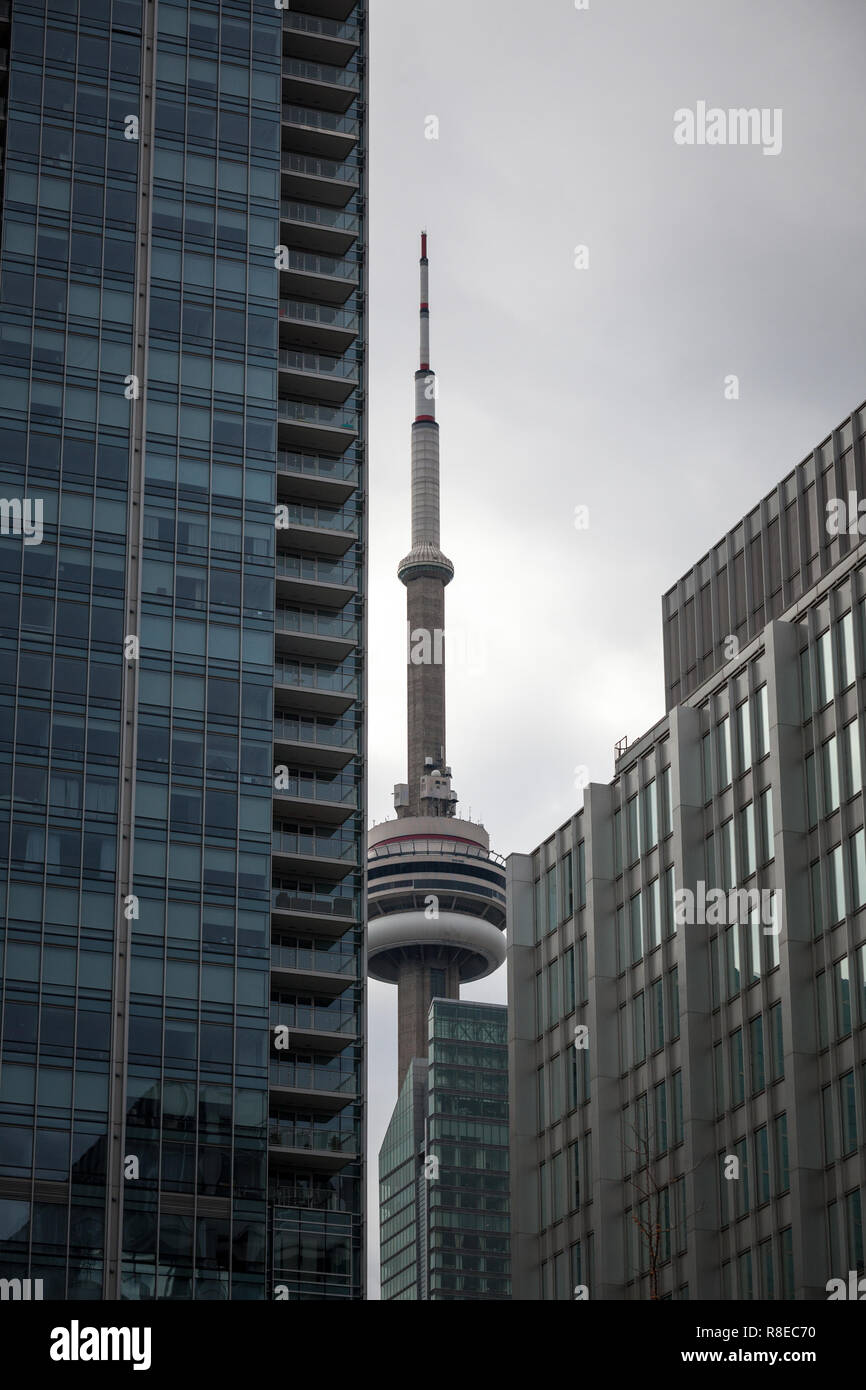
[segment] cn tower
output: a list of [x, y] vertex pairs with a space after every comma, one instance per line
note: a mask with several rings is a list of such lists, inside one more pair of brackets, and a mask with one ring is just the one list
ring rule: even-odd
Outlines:
[[397, 572], [407, 591], [408, 781], [394, 787], [396, 818], [372, 827], [368, 839], [368, 966], [371, 977], [398, 985], [398, 1083], [401, 1087], [411, 1060], [427, 1056], [427, 1014], [433, 997], [459, 999], [460, 985], [487, 977], [505, 960], [505, 860], [492, 853], [484, 826], [459, 818], [446, 754], [445, 589], [454, 577], [454, 566], [440, 549], [440, 494], [439, 427], [436, 417], [436, 379], [430, 356], [429, 268], [426, 233], [422, 233], [420, 269], [420, 363], [415, 375], [415, 418], [412, 428], [411, 475], [412, 546]]

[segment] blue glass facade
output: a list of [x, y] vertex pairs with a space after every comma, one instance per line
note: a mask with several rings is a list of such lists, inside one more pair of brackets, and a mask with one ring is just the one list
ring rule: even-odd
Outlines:
[[[45, 1298], [224, 1299], [359, 1297], [361, 1292], [363, 1053], [361, 826], [364, 818], [363, 203], [363, 6], [308, 0], [309, 15], [240, 0], [200, 7], [168, 0], [15, 0], [11, 20], [0, 299], [0, 832], [3, 993], [0, 1068], [0, 1275], [42, 1278]], [[17, 526], [17, 504], [41, 503], [41, 541]]]

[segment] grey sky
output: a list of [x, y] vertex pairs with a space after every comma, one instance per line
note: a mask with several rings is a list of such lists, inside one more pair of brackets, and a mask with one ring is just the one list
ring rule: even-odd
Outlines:
[[[417, 235], [424, 224], [430, 233], [432, 354], [440, 389], [443, 548], [457, 568], [447, 595], [447, 626], [464, 634], [468, 658], [448, 670], [448, 753], [463, 814], [483, 819], [499, 852], [528, 851], [576, 810], [575, 767], [585, 764], [595, 782], [611, 779], [614, 741], [649, 728], [664, 713], [660, 595], [866, 395], [864, 252], [866, 245], [866, 110], [863, 99], [866, 5], [854, 0], [591, 0], [588, 12], [562, 0], [371, 0], [370, 810], [377, 821], [392, 815], [392, 784], [405, 778], [405, 594], [395, 570], [409, 543], [409, 452], [417, 346]], [[376, 1159], [396, 1093], [396, 992], [373, 982], [370, 992], [370, 1295], [375, 1297], [378, 1266]], [[674, 112], [703, 100], [716, 107], [781, 108], [783, 142], [775, 159], [755, 147], [680, 147], [674, 143]], [[504, 1001], [505, 971], [465, 993]], [[573, 526], [577, 505], [590, 507], [590, 530]], [[740, 400], [724, 399], [728, 374], [740, 379]], [[589, 247], [589, 269], [575, 269], [575, 247]], [[425, 139], [425, 119], [439, 118], [439, 140]]]

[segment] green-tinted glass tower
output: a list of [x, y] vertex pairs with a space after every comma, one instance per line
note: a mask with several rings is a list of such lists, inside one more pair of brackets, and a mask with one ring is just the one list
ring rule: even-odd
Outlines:
[[344, 1299], [362, 1297], [364, 674], [366, 7], [351, 0], [305, 0], [300, 10], [262, 0], [17, 0], [0, 5], [3, 188], [0, 338], [0, 1278], [41, 1280], [45, 1299]]
[[501, 1005], [433, 999], [428, 1016], [429, 1037], [427, 1058], [411, 1062], [380, 1153], [382, 1298], [386, 1300], [504, 1300], [510, 1298], [507, 1027], [507, 1009]]

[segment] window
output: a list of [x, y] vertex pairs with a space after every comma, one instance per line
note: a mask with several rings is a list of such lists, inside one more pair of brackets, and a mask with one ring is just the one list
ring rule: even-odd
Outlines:
[[767, 788], [759, 796], [759, 817], [761, 844], [760, 845], [761, 863], [766, 864], [774, 859], [774, 830], [772, 788]]
[[661, 977], [650, 985], [651, 1033], [652, 1049], [656, 1050], [662, 1047], [665, 1041], [664, 1030], [664, 1002], [663, 981]]
[[662, 1081], [654, 1087], [655, 1137], [655, 1151], [656, 1155], [664, 1154], [668, 1147], [667, 1098], [667, 1091], [666, 1082]]
[[722, 858], [722, 887], [728, 890], [734, 889], [737, 885], [734, 837], [734, 819], [730, 819], [721, 826]]
[[822, 1088], [822, 1112], [824, 1143], [825, 1161], [828, 1164], [835, 1162], [837, 1158], [836, 1136], [833, 1101], [833, 1088], [830, 1084]]
[[763, 1016], [759, 1015], [749, 1022], [751, 1093], [754, 1095], [763, 1090], [766, 1083], [763, 1022]]
[[656, 846], [658, 842], [658, 824], [657, 791], [656, 781], [652, 780], [643, 790], [644, 808], [644, 825], [645, 841], [644, 848], [648, 850]]
[[555, 1026], [559, 1021], [561, 1014], [561, 996], [560, 977], [561, 967], [559, 958], [551, 963], [548, 970], [549, 1020], [549, 1026]]
[[622, 872], [622, 815], [620, 810], [616, 810], [614, 814], [613, 821], [614, 853], [614, 871], [617, 876]]
[[574, 900], [572, 869], [572, 855], [570, 851], [565, 854], [560, 862], [561, 886], [560, 894], [563, 907], [563, 919], [566, 920], [572, 916]]
[[813, 936], [817, 939], [823, 932], [823, 914], [821, 884], [821, 866], [820, 861], [814, 861], [810, 867], [810, 896], [813, 930]]
[[640, 821], [638, 805], [638, 796], [633, 796], [627, 803], [628, 860], [630, 864], [639, 859], [641, 852], [640, 829]]
[[574, 963], [574, 950], [571, 946], [563, 955], [564, 1012], [566, 1016], [574, 1011], [576, 1005]]
[[850, 798], [862, 790], [862, 778], [859, 729], [859, 722], [856, 718], [844, 728], [843, 733], [847, 778], [847, 793]]
[[640, 960], [644, 952], [641, 904], [641, 896], [639, 892], [630, 899], [629, 912], [631, 947], [631, 960], [633, 964]]
[[760, 979], [762, 967], [761, 948], [763, 933], [760, 904], [752, 903], [749, 913], [748, 929], [749, 935], [749, 984], [754, 983]]
[[548, 932], [552, 931], [558, 923], [557, 908], [557, 894], [556, 869], [554, 865], [546, 873], [546, 895], [547, 899], [546, 922], [546, 928]]
[[723, 789], [729, 785], [731, 780], [731, 756], [730, 719], [726, 716], [719, 724], [717, 730], [717, 736], [718, 758], [720, 789]]
[[723, 1043], [716, 1042], [713, 1049], [714, 1063], [714, 1082], [716, 1114], [721, 1115], [727, 1107], [726, 1105]]
[[[545, 1080], [544, 1066], [537, 1068], [537, 1125], [539, 1134], [546, 1128]], [[543, 1220], [542, 1224], [547, 1224]]]
[[543, 975], [540, 971], [536, 976], [536, 1029], [538, 1035], [542, 1034], [547, 1028], [547, 999], [544, 987], [544, 980]]
[[786, 1114], [784, 1113], [774, 1118], [775, 1191], [777, 1195], [788, 1191], [790, 1183], [789, 1176], [789, 1159], [787, 1121]]
[[817, 1007], [818, 1029], [819, 1047], [826, 1048], [829, 1044], [829, 1028], [827, 990], [827, 973], [821, 970], [816, 977]]
[[817, 669], [819, 708], [829, 703], [833, 697], [833, 660], [831, 634], [829, 629], [818, 638], [817, 645]]
[[839, 683], [840, 690], [844, 690], [854, 683], [855, 677], [855, 666], [853, 620], [853, 614], [849, 610], [839, 622], [837, 631], [838, 639]]
[[633, 1060], [635, 1064], [642, 1063], [646, 1056], [646, 1033], [645, 1000], [643, 990], [638, 995], [634, 996], [632, 1003], [632, 1011], [634, 1054]]
[[731, 1090], [731, 1105], [735, 1106], [742, 1103], [745, 1099], [745, 1084], [742, 1028], [738, 1028], [730, 1035], [729, 1042]]
[[738, 924], [734, 924], [724, 929], [725, 956], [727, 975], [727, 997], [731, 998], [738, 993], [741, 987], [741, 971], [739, 937], [740, 928]]
[[670, 1028], [670, 1039], [674, 1040], [680, 1037], [680, 1018], [678, 972], [678, 967], [674, 966], [670, 971], [668, 976], [669, 984]]
[[851, 1030], [851, 1003], [849, 965], [848, 958], [846, 957], [834, 963], [833, 970], [834, 1004], [836, 1033], [837, 1039], [846, 1036]]
[[572, 1210], [579, 1210], [581, 1203], [580, 1142], [575, 1140], [569, 1147], [569, 1169], [571, 1189], [570, 1201]]
[[857, 1122], [854, 1073], [852, 1069], [840, 1077], [839, 1084], [841, 1152], [843, 1156], [856, 1152], [857, 1146]]
[[787, 1227], [779, 1234], [779, 1260], [781, 1271], [781, 1287], [783, 1300], [794, 1300], [794, 1273], [792, 1227]]
[[830, 853], [828, 857], [829, 892], [829, 903], [831, 926], [845, 918], [846, 908], [844, 865], [842, 846], [838, 844]]
[[672, 1143], [676, 1145], [684, 1141], [682, 1071], [676, 1071], [672, 1077]]
[[837, 741], [834, 735], [822, 745], [822, 761], [824, 785], [824, 814], [829, 815], [836, 811], [840, 804], [840, 794]]
[[755, 695], [756, 707], [756, 754], [758, 761], [769, 753], [769, 728], [768, 689], [766, 683], [757, 690]]
[[754, 1135], [755, 1151], [755, 1182], [756, 1204], [761, 1204], [769, 1201], [771, 1196], [768, 1130], [766, 1125], [757, 1128]]
[[[852, 901], [852, 910], [856, 911], [866, 904], [866, 835], [861, 827], [849, 840], [851, 871]], [[866, 1013], [862, 1018], [866, 1022]]]
[[660, 882], [657, 878], [649, 884], [647, 892], [647, 931], [650, 950], [661, 944], [662, 935]]
[[752, 759], [749, 704], [747, 700], [736, 708], [738, 774], [742, 775], [751, 767]]
[[670, 865], [664, 872], [664, 906], [667, 936], [672, 936], [676, 934], [675, 895], [675, 887], [674, 866]]
[[[756, 871], [755, 815], [754, 803], [749, 803], [740, 813], [741, 846], [743, 874], [747, 878]], [[736, 885], [730, 883], [731, 888]]]
[[741, 1217], [747, 1215], [751, 1209], [750, 1189], [749, 1156], [747, 1140], [745, 1136], [736, 1141], [734, 1145], [734, 1153], [739, 1162], [739, 1177], [733, 1184], [735, 1197], [735, 1204], [736, 1216]]
[[711, 735], [707, 732], [702, 739], [702, 761], [704, 802], [707, 803], [711, 801], [713, 794], [712, 757]]

